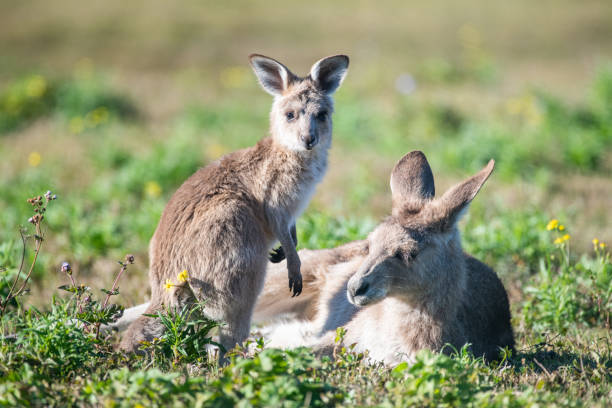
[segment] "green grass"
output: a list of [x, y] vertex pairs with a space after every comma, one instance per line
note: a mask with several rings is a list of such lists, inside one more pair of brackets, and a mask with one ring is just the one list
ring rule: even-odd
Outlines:
[[[513, 320], [518, 342], [515, 354], [501, 354], [498, 362], [486, 363], [459, 349], [452, 357], [423, 351], [412, 365], [402, 364], [393, 368], [368, 364], [366, 356], [338, 346], [333, 358], [318, 358], [308, 349], [285, 351], [267, 349], [261, 340], [230, 352], [231, 364], [221, 369], [208, 357], [205, 345], [211, 342], [209, 332], [219, 324], [198, 316], [203, 304], [177, 312], [161, 312], [159, 316], [167, 330], [161, 337], [143, 345], [147, 355], [130, 356], [113, 350], [115, 335], [97, 335], [96, 324], [114, 319], [121, 306], [111, 303], [102, 305], [102, 297], [118, 295], [114, 290], [99, 292], [84, 285], [70, 273], [66, 296], [54, 297], [41, 311], [26, 307], [21, 296], [2, 319], [2, 335], [16, 334], [0, 341], [0, 405], [77, 405], [148, 406], [332, 406], [336, 405], [355, 406], [477, 406], [510, 407], [543, 405], [568, 406], [606, 406], [612, 387], [612, 346], [610, 334], [610, 311], [612, 307], [612, 260], [606, 246], [594, 241], [594, 249], [579, 258], [569, 251], [573, 238], [564, 239], [568, 227], [547, 228], [546, 219], [536, 213], [509, 213], [504, 221], [470, 228], [480, 214], [476, 210], [465, 227], [467, 247], [477, 249], [484, 242], [495, 243], [480, 248], [493, 265], [525, 265], [522, 273], [508, 269], [501, 278], [518, 277], [528, 286], [521, 288], [524, 299], [515, 299]], [[338, 219], [322, 214], [310, 214], [299, 223], [301, 241], [317, 246], [336, 245], [365, 236], [373, 223], [367, 220]], [[15, 269], [16, 249], [4, 244], [3, 257], [11, 271]], [[523, 247], [539, 249], [525, 252]]]

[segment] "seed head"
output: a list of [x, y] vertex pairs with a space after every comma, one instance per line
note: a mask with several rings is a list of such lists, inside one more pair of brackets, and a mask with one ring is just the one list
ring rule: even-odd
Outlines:
[[73, 274], [72, 273], [71, 265], [67, 262], [63, 262], [61, 266], [61, 272], [67, 273], [69, 275]]

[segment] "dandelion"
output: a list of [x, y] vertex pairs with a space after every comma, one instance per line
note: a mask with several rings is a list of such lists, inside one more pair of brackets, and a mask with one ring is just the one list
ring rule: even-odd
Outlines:
[[187, 270], [183, 270], [183, 271], [179, 273], [177, 277], [179, 282], [183, 282], [181, 283], [187, 282], [189, 276]]
[[563, 231], [565, 230], [565, 226], [563, 225], [559, 225], [558, 228], [559, 231]]
[[69, 123], [69, 128], [70, 132], [74, 134], [78, 134], [82, 132], [85, 128], [85, 124], [83, 118], [79, 116], [72, 118]]
[[145, 194], [149, 197], [155, 198], [160, 196], [162, 192], [162, 189], [160, 185], [155, 181], [148, 181], [147, 183], [146, 181], [144, 188]]
[[599, 245], [600, 248], [603, 249], [607, 246], [606, 245], [604, 242], [600, 242]]
[[105, 107], [99, 107], [89, 112], [85, 117], [85, 121], [88, 127], [93, 128], [108, 121], [109, 115], [108, 109]]
[[599, 244], [599, 240], [596, 238], [595, 237], [592, 241], [593, 245], [596, 246]]
[[42, 76], [38, 75], [34, 75], [27, 81], [26, 88], [26, 93], [30, 98], [37, 99], [43, 96], [47, 89], [47, 84], [45, 80]]
[[175, 286], [171, 280], [169, 279], [167, 279], [164, 286], [166, 290], [170, 290], [173, 286]]
[[37, 167], [40, 165], [42, 158], [40, 153], [36, 151], [34, 151], [29, 154], [28, 158], [28, 162], [31, 167]]
[[571, 236], [568, 234], [566, 234], [562, 236], [557, 238], [554, 240], [554, 244], [559, 245], [565, 243], [565, 242], [570, 240]]
[[557, 229], [558, 225], [559, 227], [559, 222], [557, 219], [554, 219], [550, 220], [546, 227], [547, 230], [549, 231]]

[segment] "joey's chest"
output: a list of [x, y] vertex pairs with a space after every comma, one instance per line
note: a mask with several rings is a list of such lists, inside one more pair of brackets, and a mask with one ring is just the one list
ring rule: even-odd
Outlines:
[[291, 169], [286, 169], [278, 174], [275, 181], [275, 185], [270, 186], [272, 192], [268, 196], [267, 208], [271, 211], [284, 213], [286, 217], [293, 219], [299, 217], [308, 205], [313, 196], [317, 186], [324, 177], [327, 165], [326, 160], [319, 160]]

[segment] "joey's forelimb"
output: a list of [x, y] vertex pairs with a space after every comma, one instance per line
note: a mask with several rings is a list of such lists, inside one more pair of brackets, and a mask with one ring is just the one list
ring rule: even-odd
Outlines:
[[[269, 258], [270, 262], [275, 263], [279, 263], [283, 261], [286, 257], [286, 255], [282, 245], [278, 245], [280, 246], [270, 251]], [[290, 232], [293, 240], [294, 246], [296, 249], [298, 242], [297, 237], [296, 228], [295, 224], [291, 226]]]

